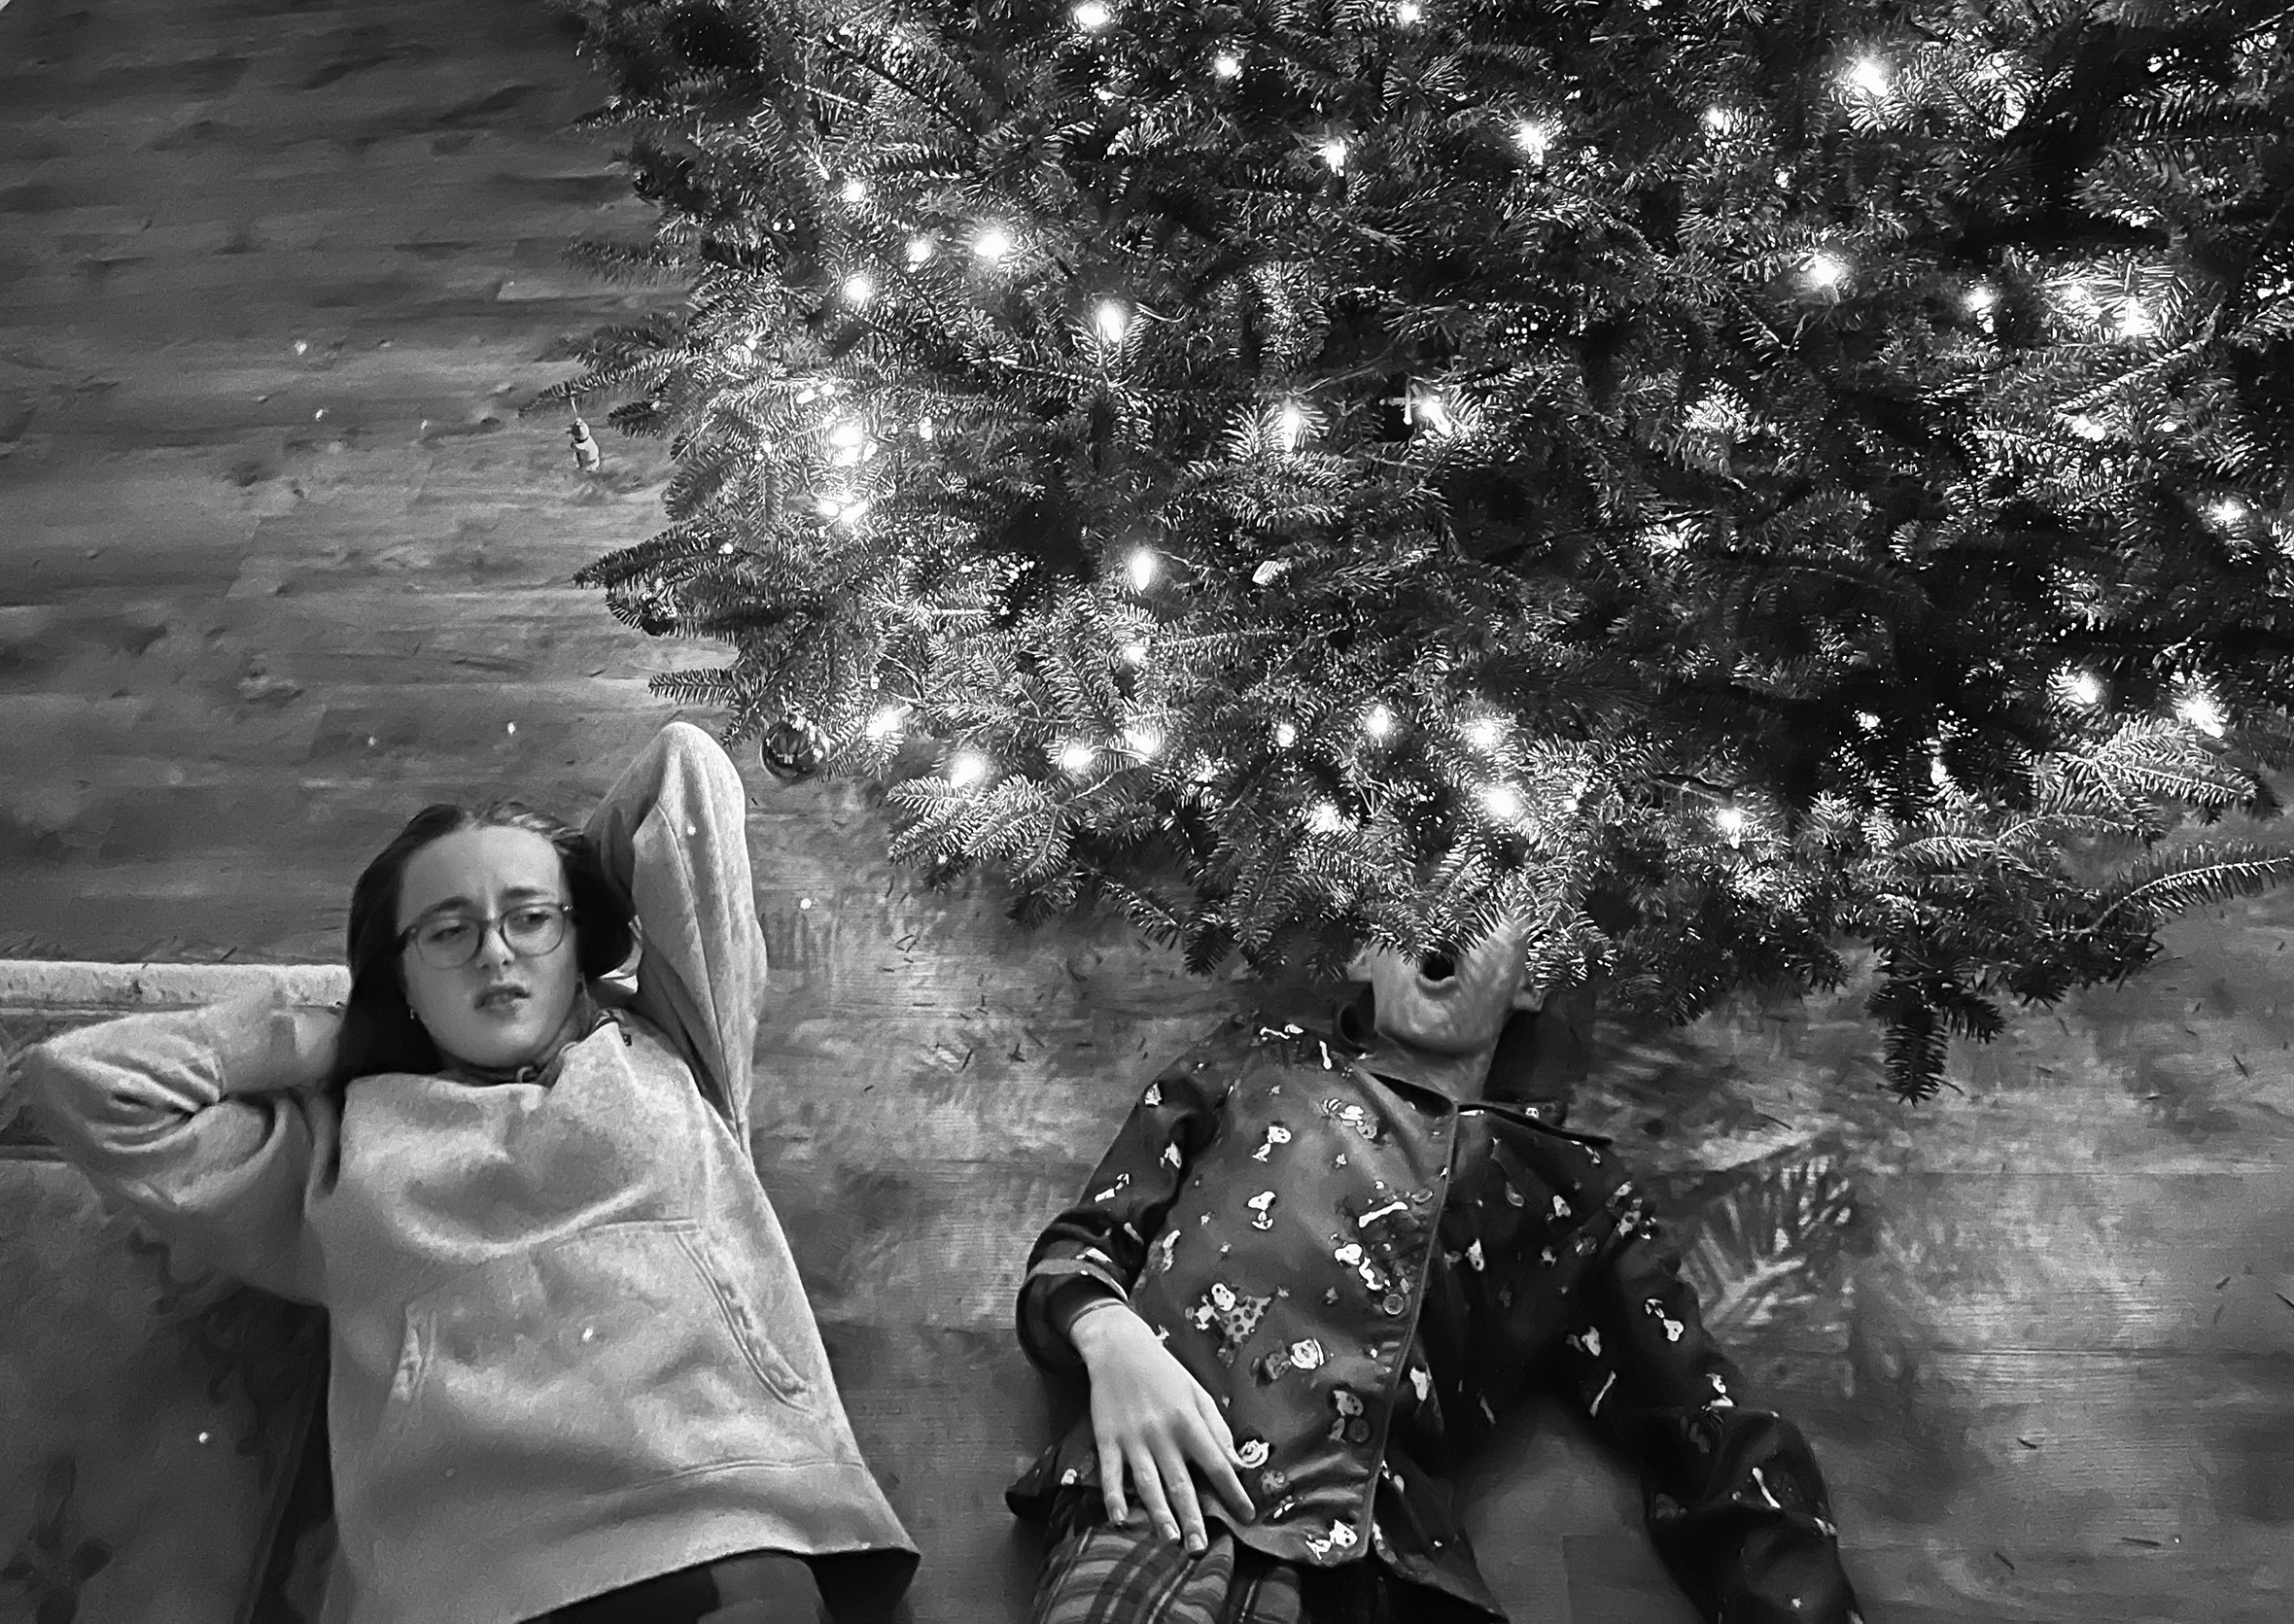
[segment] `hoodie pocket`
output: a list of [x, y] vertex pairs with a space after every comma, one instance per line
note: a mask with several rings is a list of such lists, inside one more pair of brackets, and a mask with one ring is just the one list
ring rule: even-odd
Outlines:
[[369, 1486], [381, 1495], [529, 1496], [538, 1482], [571, 1494], [609, 1495], [646, 1479], [743, 1461], [792, 1464], [819, 1453], [807, 1382], [775, 1346], [750, 1298], [694, 1222], [677, 1220], [606, 1225], [466, 1270], [407, 1304], [401, 1353], [370, 1464]]

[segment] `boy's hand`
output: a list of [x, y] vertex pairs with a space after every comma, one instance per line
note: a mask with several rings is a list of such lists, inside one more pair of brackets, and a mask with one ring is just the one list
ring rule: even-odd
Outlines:
[[1256, 1511], [1235, 1469], [1239, 1464], [1230, 1430], [1215, 1401], [1131, 1309], [1111, 1299], [1088, 1305], [1071, 1323], [1068, 1333], [1090, 1371], [1092, 1420], [1098, 1450], [1101, 1482], [1108, 1517], [1117, 1524], [1129, 1520], [1124, 1486], [1127, 1466], [1139, 1501], [1162, 1538], [1177, 1540], [1183, 1533], [1188, 1551], [1199, 1554], [1207, 1547], [1205, 1524], [1189, 1465], [1199, 1468], [1236, 1521], [1252, 1521]]

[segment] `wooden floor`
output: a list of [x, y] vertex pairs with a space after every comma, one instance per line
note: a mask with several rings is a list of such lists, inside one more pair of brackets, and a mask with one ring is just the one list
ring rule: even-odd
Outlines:
[[[602, 95], [546, 9], [528, 0], [15, 0], [0, 22], [0, 958], [319, 961], [334, 958], [357, 868], [426, 799], [513, 788], [576, 812], [667, 715], [643, 678], [710, 651], [655, 643], [612, 623], [574, 570], [659, 523], [660, 449], [607, 437], [602, 476], [575, 470], [558, 413], [520, 418], [572, 336], [660, 299], [599, 289], [559, 265], [568, 240], [646, 229], [602, 141], [565, 129]], [[1870, 1620], [2283, 1621], [2294, 1609], [2294, 1010], [2285, 1010], [2294, 900], [2273, 899], [2176, 926], [2172, 956], [2129, 987], [2088, 994], [1955, 1064], [1957, 1091], [1918, 1114], [1885, 1104], [1856, 1001], [1737, 1010], [1680, 1034], [1598, 1030], [1553, 1072], [1581, 1125], [1620, 1135], [1702, 1235], [1692, 1267], [1731, 1343], [1816, 1437]], [[882, 861], [883, 822], [850, 787], [781, 785], [749, 765], [751, 837], [775, 972], [759, 1145], [868, 1452], [927, 1554], [913, 1611], [922, 1622], [1020, 1617], [1035, 1553], [1000, 1505], [1001, 1487], [1071, 1401], [1027, 1371], [1008, 1332], [1010, 1292], [1033, 1230], [1069, 1196], [1147, 1069], [1234, 1002], [1111, 932], [1020, 936], [984, 895], [919, 896]], [[1477, 1472], [1472, 1526], [1499, 1590], [1523, 1624], [1664, 1624], [1689, 1616], [1652, 1565], [1629, 1478], [1553, 1408], [1533, 1405]], [[52, 1162], [0, 1192], [0, 1283], [61, 1313], [101, 1305], [95, 1253], [121, 1243]], [[109, 1423], [87, 1436], [76, 1528], [122, 1546], [195, 1511], [169, 1448]], [[104, 1384], [150, 1380], [114, 1340], [80, 1365], [70, 1406], [35, 1391], [0, 1398], [0, 1415], [105, 1415]], [[47, 1523], [36, 1473], [0, 1451], [0, 1556]], [[124, 1582], [98, 1572], [82, 1594], [82, 1624], [143, 1624]]]

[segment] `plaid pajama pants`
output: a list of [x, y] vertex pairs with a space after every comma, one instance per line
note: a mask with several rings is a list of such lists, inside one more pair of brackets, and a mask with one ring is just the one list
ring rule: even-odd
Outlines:
[[1241, 1545], [1225, 1527], [1211, 1522], [1209, 1546], [1201, 1556], [1189, 1556], [1182, 1545], [1161, 1539], [1142, 1516], [1121, 1526], [1105, 1522], [1095, 1490], [1084, 1499], [1063, 1492], [1051, 1519], [1054, 1538], [1032, 1609], [1032, 1624], [1431, 1624], [1484, 1616], [1439, 1593], [1408, 1584], [1368, 1559], [1331, 1570], [1301, 1568]]

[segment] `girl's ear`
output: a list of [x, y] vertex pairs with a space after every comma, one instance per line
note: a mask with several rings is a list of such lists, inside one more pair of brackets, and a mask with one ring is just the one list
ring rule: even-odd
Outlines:
[[1514, 993], [1510, 1006], [1514, 1010], [1534, 1013], [1542, 1011], [1546, 1000], [1544, 988], [1525, 985]]
[[1356, 982], [1369, 982], [1372, 978], [1371, 964], [1372, 950], [1366, 945], [1359, 948], [1343, 967], [1342, 974], [1346, 980]]

